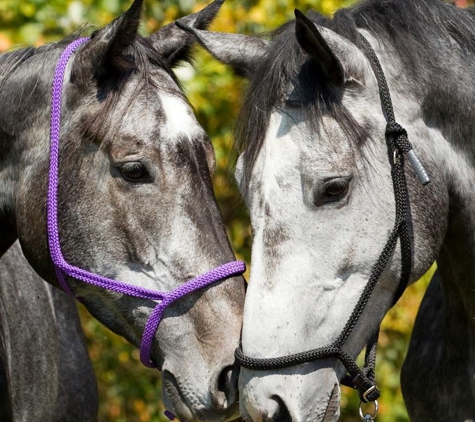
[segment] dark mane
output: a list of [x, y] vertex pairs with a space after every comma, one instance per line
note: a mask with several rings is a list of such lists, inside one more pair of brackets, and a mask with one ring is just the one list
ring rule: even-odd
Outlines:
[[26, 60], [34, 54], [35, 49], [31, 47], [25, 49], [3, 54], [0, 55], [0, 83], [10, 75], [10, 73], [14, 71], [16, 67], [22, 64]]
[[[426, 82], [423, 78], [432, 77], [444, 66], [442, 55], [444, 51], [453, 51], [454, 46], [450, 44], [454, 42], [462, 49], [462, 54], [475, 53], [475, 24], [474, 15], [467, 10], [457, 8], [451, 4], [438, 0], [426, 0], [422, 1], [414, 0], [387, 0], [383, 1], [367, 0], [354, 8], [351, 12], [357, 27], [366, 29], [392, 45], [399, 55], [408, 72], [415, 72], [418, 82]], [[335, 23], [341, 27], [348, 27], [348, 19], [344, 18], [345, 12], [335, 14]], [[352, 37], [347, 36], [350, 40], [354, 41], [355, 32]]]
[[80, 36], [88, 28], [85, 26], [79, 29], [78, 31], [71, 34], [60, 41], [55, 43], [48, 43], [36, 48], [32, 47], [28, 47], [10, 52], [0, 54], [0, 90], [10, 75], [14, 73], [16, 69], [34, 56], [40, 54], [48, 53], [59, 47], [64, 47], [69, 43]]
[[[189, 102], [183, 93], [180, 83], [167, 61], [159, 53], [146, 38], [137, 35], [135, 41], [127, 48], [123, 60], [118, 61], [119, 66], [116, 70], [115, 77], [103, 83], [100, 79], [93, 79], [90, 68], [86, 65], [75, 68], [76, 73], [72, 75], [72, 79], [92, 81], [93, 89], [97, 89], [97, 96], [100, 104], [94, 109], [93, 114], [84, 119], [83, 132], [91, 134], [91, 138], [101, 139], [103, 134], [108, 131], [106, 120], [119, 101], [123, 92], [124, 87], [131, 75], [135, 75], [140, 82], [134, 92], [131, 101], [151, 85], [156, 89], [181, 97], [184, 101]], [[35, 60], [35, 64], [31, 64], [34, 68], [31, 73], [32, 77], [52, 78], [52, 70], [45, 71], [44, 63], [48, 69], [54, 65], [56, 59], [51, 62], [51, 56], [59, 55], [59, 51], [64, 49], [69, 43], [83, 35], [85, 28], [55, 43], [46, 44], [38, 48], [28, 47], [12, 52], [0, 54], [0, 91], [8, 84], [9, 79], [21, 66], [26, 65], [29, 60]], [[172, 91], [165, 84], [158, 84], [151, 77], [153, 70], [159, 68], [164, 70], [172, 79], [176, 85]], [[45, 87], [53, 81], [43, 80]], [[33, 84], [32, 89], [37, 89], [37, 84]], [[38, 72], [38, 76], [34, 76], [34, 71]]]
[[15, 70], [36, 53], [38, 49], [32, 47], [28, 47], [23, 49], [7, 53], [0, 54], [0, 89], [1, 89], [6, 80]]
[[[447, 85], [447, 73], [452, 71], [450, 57], [442, 57], [443, 51], [453, 52], [453, 42], [460, 47], [462, 56], [475, 52], [475, 23], [474, 14], [439, 0], [367, 0], [349, 9], [342, 9], [331, 19], [312, 11], [308, 15], [316, 24], [332, 30], [356, 44], [358, 35], [357, 28], [366, 29], [392, 47], [399, 56], [406, 71], [412, 80], [415, 89], [426, 90], [422, 93], [427, 97], [429, 85], [436, 91]], [[294, 21], [290, 21], [273, 32], [267, 54], [252, 78], [235, 129], [235, 149], [237, 154], [245, 153], [247, 166], [244, 170], [245, 182], [248, 182], [254, 162], [263, 143], [272, 111], [279, 107], [285, 99], [285, 89], [292, 86], [304, 105], [308, 123], [313, 125], [316, 132], [321, 129], [321, 117], [325, 114], [333, 116], [355, 146], [360, 146], [367, 135], [342, 105], [339, 89], [324, 78], [318, 64], [306, 56], [297, 42], [294, 32]], [[448, 93], [433, 92], [431, 97], [447, 99]]]

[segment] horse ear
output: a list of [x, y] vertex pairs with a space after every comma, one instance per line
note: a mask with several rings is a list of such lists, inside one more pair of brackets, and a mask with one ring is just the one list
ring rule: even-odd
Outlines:
[[86, 79], [89, 80], [91, 70], [94, 77], [98, 79], [105, 78], [111, 78], [123, 72], [134, 68], [134, 63], [129, 59], [125, 53], [126, 49], [135, 42], [136, 37], [141, 15], [143, 0], [135, 0], [131, 7], [123, 14], [105, 27], [97, 31], [91, 36], [91, 40], [80, 51], [74, 62], [71, 79], [75, 82]]
[[[168, 62], [172, 66], [176, 65], [179, 61], [188, 60], [191, 49], [196, 39], [191, 35], [182, 31], [172, 22], [151, 35], [148, 39], [154, 47]], [[216, 0], [198, 12], [184, 17], [175, 22], [198, 29], [206, 29], [214, 19], [223, 4], [224, 0]]]
[[235, 72], [240, 76], [249, 78], [252, 74], [260, 58], [265, 54], [268, 43], [264, 39], [237, 34], [214, 32], [199, 30], [186, 25], [179, 21], [176, 21], [177, 26], [195, 37], [197, 41], [219, 61], [232, 67]]
[[344, 72], [343, 67], [340, 61], [335, 55], [323, 37], [318, 30], [315, 24], [299, 10], [295, 9], [296, 24], [295, 28], [297, 40], [304, 51], [312, 57], [321, 67], [325, 75], [332, 81], [337, 84], [344, 84]]
[[295, 10], [296, 22], [296, 36], [301, 48], [315, 60], [321, 67], [326, 77], [336, 84], [341, 85], [348, 82], [355, 82], [362, 85], [364, 84], [368, 73], [372, 72], [368, 62], [361, 50], [349, 41], [335, 32], [323, 27], [318, 27], [299, 10]]

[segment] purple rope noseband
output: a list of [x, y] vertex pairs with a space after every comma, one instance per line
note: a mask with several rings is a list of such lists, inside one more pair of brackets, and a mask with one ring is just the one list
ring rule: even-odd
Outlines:
[[98, 287], [135, 297], [160, 301], [152, 311], [145, 326], [140, 347], [140, 360], [146, 367], [156, 367], [155, 363], [150, 360], [150, 355], [153, 338], [167, 306], [186, 295], [196, 291], [216, 282], [241, 274], [245, 271], [245, 264], [240, 261], [235, 261], [224, 264], [183, 284], [170, 292], [160, 292], [132, 285], [95, 274], [69, 264], [62, 254], [59, 237], [57, 196], [59, 172], [59, 146], [61, 130], [61, 110], [63, 81], [68, 60], [78, 47], [90, 39], [88, 38], [81, 38], [72, 42], [62, 53], [56, 67], [52, 89], [50, 140], [50, 159], [49, 180], [47, 202], [47, 226], [49, 249], [57, 277], [62, 288], [66, 293], [73, 294], [66, 280], [66, 275]]

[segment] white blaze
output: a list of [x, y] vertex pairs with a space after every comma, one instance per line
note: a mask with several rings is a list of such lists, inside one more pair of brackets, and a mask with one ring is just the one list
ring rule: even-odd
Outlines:
[[167, 121], [163, 127], [163, 134], [169, 137], [173, 138], [179, 135], [184, 134], [191, 138], [194, 134], [198, 134], [200, 131], [200, 127], [194, 116], [190, 107], [185, 101], [178, 97], [162, 94], [160, 96]]

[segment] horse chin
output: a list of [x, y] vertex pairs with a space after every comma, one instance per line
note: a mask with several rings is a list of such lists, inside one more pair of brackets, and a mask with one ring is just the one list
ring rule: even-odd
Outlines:
[[175, 415], [179, 420], [189, 422], [193, 421], [224, 422], [234, 420], [239, 417], [237, 402], [229, 403], [224, 399], [221, 403], [217, 403], [212, 398], [208, 401], [198, 401], [197, 397], [186, 398], [186, 391], [193, 390], [193, 387], [181, 388], [178, 381], [171, 372], [164, 370], [162, 373], [162, 386], [163, 400], [165, 407]]
[[181, 392], [177, 382], [175, 378], [171, 373], [167, 371], [162, 371], [162, 384], [163, 400], [165, 407], [169, 410], [181, 420], [184, 421], [189, 421], [196, 420], [191, 410], [186, 403], [186, 401]]

